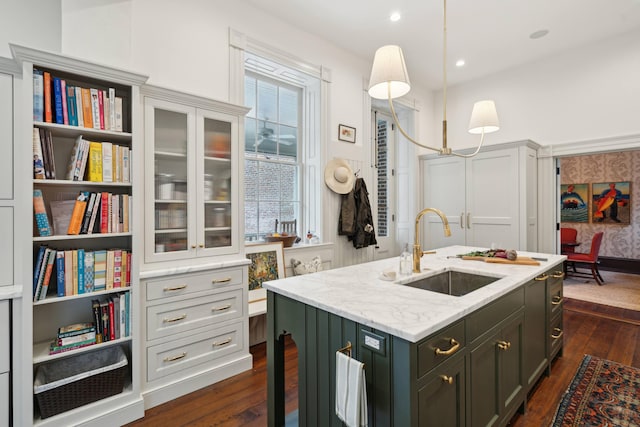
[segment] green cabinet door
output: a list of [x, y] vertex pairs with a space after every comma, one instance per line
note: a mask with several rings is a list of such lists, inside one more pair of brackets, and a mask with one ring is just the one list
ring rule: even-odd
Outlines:
[[418, 382], [418, 404], [419, 426], [460, 427], [465, 426], [465, 394], [466, 390], [465, 355], [460, 353], [436, 368]]
[[523, 348], [524, 366], [524, 376], [528, 390], [532, 387], [544, 371], [547, 365], [547, 327], [548, 329], [546, 295], [547, 275], [541, 275], [525, 284], [525, 323]]

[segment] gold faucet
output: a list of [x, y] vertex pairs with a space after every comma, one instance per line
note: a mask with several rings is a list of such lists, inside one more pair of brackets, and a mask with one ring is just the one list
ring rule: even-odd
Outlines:
[[438, 209], [434, 208], [426, 208], [420, 211], [416, 217], [415, 224], [415, 241], [413, 247], [413, 272], [416, 273], [420, 272], [420, 260], [424, 253], [422, 250], [420, 243], [420, 237], [419, 226], [420, 220], [423, 215], [428, 212], [433, 212], [439, 216], [443, 223], [444, 231], [444, 235], [447, 237], [451, 236], [451, 233], [447, 218], [446, 217], [443, 212]]

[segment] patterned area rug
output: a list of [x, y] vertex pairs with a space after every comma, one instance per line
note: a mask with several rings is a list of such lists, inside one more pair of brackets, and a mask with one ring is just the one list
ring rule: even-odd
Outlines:
[[640, 425], [640, 369], [624, 365], [589, 355], [585, 355], [581, 364], [569, 387], [565, 393], [556, 413], [552, 427], [602, 426], [615, 427], [628, 427]]

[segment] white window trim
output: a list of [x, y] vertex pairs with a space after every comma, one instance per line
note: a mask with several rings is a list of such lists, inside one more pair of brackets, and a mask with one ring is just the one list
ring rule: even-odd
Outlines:
[[[281, 50], [249, 37], [239, 31], [229, 28], [229, 47], [230, 53], [229, 64], [229, 100], [233, 103], [243, 105], [244, 101], [245, 51], [276, 61], [298, 71], [319, 79], [320, 83], [319, 93], [309, 96], [320, 96], [320, 111], [318, 123], [310, 120], [314, 115], [308, 106], [317, 105], [306, 98], [303, 104], [306, 139], [311, 142], [303, 149], [301, 176], [303, 184], [302, 211], [304, 216], [300, 222], [301, 231], [305, 227], [322, 236], [324, 226], [322, 203], [322, 167], [327, 156], [326, 147], [322, 142], [328, 140], [328, 88], [331, 81], [331, 72], [328, 68], [310, 63]], [[244, 201], [244, 181], [241, 173], [241, 177], [239, 198]], [[239, 236], [245, 236], [244, 221], [242, 222]], [[244, 144], [241, 144], [240, 158], [244, 159]]]

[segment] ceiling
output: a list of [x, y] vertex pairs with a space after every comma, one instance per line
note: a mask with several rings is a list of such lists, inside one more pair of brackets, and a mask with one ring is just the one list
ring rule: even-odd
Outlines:
[[[447, 78], [449, 86], [468, 81], [571, 49], [640, 29], [640, 0], [450, 0], [447, 4]], [[442, 88], [443, 72], [443, 0], [247, 0], [251, 5], [352, 52], [370, 63], [377, 48], [386, 44], [397, 44], [402, 47], [412, 83], [431, 89]], [[549, 30], [548, 35], [538, 39], [531, 39], [529, 35], [538, 30]], [[392, 11], [399, 11], [403, 17], [397, 22], [390, 22], [389, 17]], [[467, 62], [463, 68], [453, 65], [461, 57]]]

